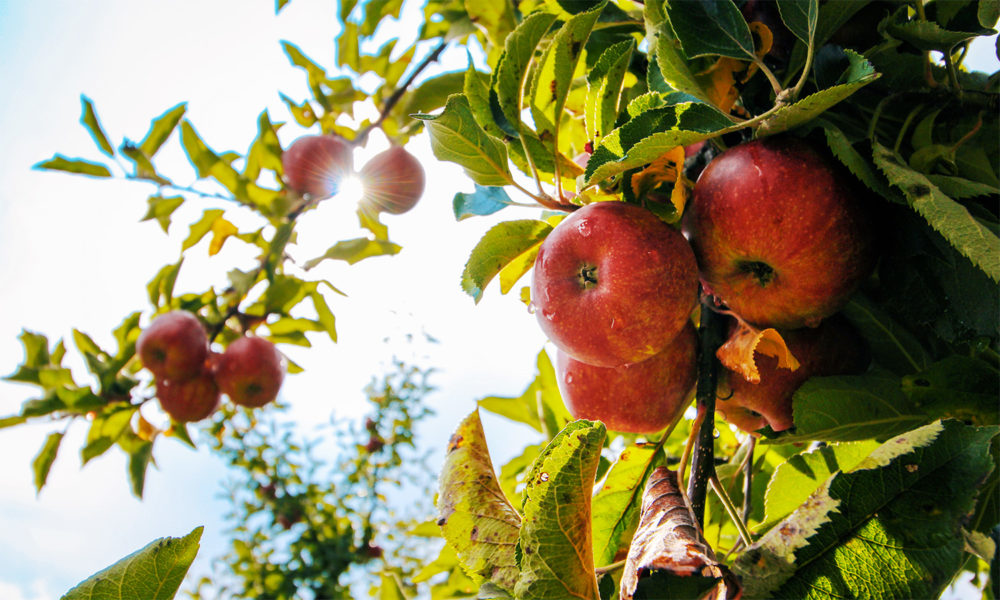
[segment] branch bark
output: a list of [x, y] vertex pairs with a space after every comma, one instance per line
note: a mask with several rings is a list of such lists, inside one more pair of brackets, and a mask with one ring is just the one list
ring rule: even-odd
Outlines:
[[715, 473], [714, 456], [714, 416], [719, 363], [715, 353], [725, 339], [725, 318], [714, 311], [709, 300], [704, 300], [701, 309], [699, 334], [700, 342], [698, 364], [698, 380], [696, 392], [697, 407], [700, 415], [704, 414], [698, 434], [687, 490], [693, 512], [699, 525], [703, 525], [706, 496], [709, 482]]

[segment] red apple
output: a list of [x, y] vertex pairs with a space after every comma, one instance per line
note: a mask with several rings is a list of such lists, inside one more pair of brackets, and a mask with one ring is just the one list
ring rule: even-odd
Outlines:
[[191, 312], [176, 310], [164, 314], [158, 317], [141, 333], [136, 344], [136, 351], [144, 366], [159, 379], [182, 380], [191, 378], [201, 373], [209, 352], [207, 336], [201, 322]]
[[297, 139], [282, 153], [282, 163], [285, 179], [289, 188], [303, 195], [307, 194], [315, 198], [325, 198], [336, 194], [342, 180], [353, 172], [353, 146], [341, 138], [333, 135], [307, 135]]
[[558, 348], [578, 360], [595, 366], [614, 367], [642, 361], [659, 353], [684, 327], [697, 301], [698, 281], [696, 262], [688, 244], [681, 234], [661, 221], [651, 212], [639, 206], [612, 201], [591, 204], [578, 209], [558, 225], [541, 245], [535, 263], [530, 299], [541, 327]]
[[793, 370], [778, 367], [776, 358], [755, 352], [754, 357], [759, 370], [761, 379], [759, 384], [752, 384], [735, 372], [728, 372], [728, 393], [723, 384], [719, 392], [720, 398], [716, 405], [718, 412], [730, 423], [747, 432], [753, 432], [769, 424], [775, 432], [790, 429], [793, 425], [792, 403], [794, 392], [810, 377], [861, 373], [866, 369], [869, 362], [869, 355], [864, 342], [846, 320], [835, 317], [824, 321], [819, 327], [780, 332], [788, 347], [800, 364], [799, 369]]
[[192, 378], [183, 380], [158, 379], [156, 383], [157, 397], [163, 410], [176, 422], [189, 422], [198, 421], [208, 417], [218, 408], [220, 401], [220, 394], [219, 389], [211, 373], [206, 371]]
[[558, 384], [566, 407], [574, 417], [602, 421], [611, 430], [638, 433], [652, 433], [663, 429], [672, 423], [689, 404], [696, 377], [696, 335], [694, 327], [689, 323], [660, 353], [644, 361], [614, 368], [598, 367], [578, 361], [561, 351], [557, 352], [556, 363]]
[[413, 208], [421, 197], [425, 186], [425, 178], [424, 171], [419, 161], [402, 147], [395, 146], [374, 156], [360, 170], [359, 175], [364, 189], [362, 203], [378, 211], [393, 214], [402, 214]]
[[710, 162], [695, 184], [692, 206], [685, 216], [685, 228], [696, 254], [705, 288], [747, 321], [762, 327], [796, 328], [815, 325], [841, 308], [850, 295], [871, 272], [876, 258], [871, 225], [862, 195], [852, 176], [805, 142], [791, 137], [757, 140], [730, 149]]
[[252, 408], [261, 407], [275, 400], [282, 383], [285, 372], [282, 355], [272, 343], [259, 337], [248, 336], [234, 340], [214, 362], [213, 371], [220, 389], [236, 404]]

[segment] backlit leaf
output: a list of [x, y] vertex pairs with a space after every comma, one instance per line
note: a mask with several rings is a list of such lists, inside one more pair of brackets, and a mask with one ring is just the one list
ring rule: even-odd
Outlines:
[[474, 411], [460, 425], [450, 440], [441, 474], [438, 502], [439, 522], [446, 540], [456, 551], [463, 567], [471, 574], [493, 582], [505, 590], [512, 590], [518, 577], [518, 568], [515, 561], [515, 547], [521, 522], [521, 517], [500, 490], [492, 465], [478, 413]]
[[517, 136], [521, 128], [522, 91], [525, 87], [524, 80], [536, 48], [543, 37], [556, 19], [556, 15], [540, 11], [529, 14], [506, 39], [504, 43], [504, 50], [493, 73], [491, 85], [491, 96], [495, 97], [500, 112], [512, 129], [511, 134]]
[[587, 75], [588, 90], [585, 116], [588, 135], [592, 141], [599, 141], [604, 135], [613, 130], [620, 110], [619, 103], [621, 97], [625, 75], [630, 64], [636, 41], [630, 39], [618, 43], [607, 48], [600, 56], [594, 66]]
[[586, 421], [575, 421], [559, 432], [537, 458], [529, 474], [524, 494], [522, 523], [517, 544], [519, 575], [514, 591], [514, 597], [545, 599], [583, 598], [597, 600], [599, 596], [594, 567], [591, 528], [591, 492], [606, 432], [603, 424]]
[[144, 156], [151, 159], [165, 142], [183, 117], [186, 111], [186, 103], [181, 103], [168, 110], [163, 114], [152, 121], [149, 130], [146, 135], [140, 143], [139, 148]]
[[171, 222], [170, 218], [173, 212], [182, 205], [185, 199], [181, 196], [164, 197], [159, 195], [154, 195], [147, 198], [148, 207], [147, 211], [141, 221], [145, 221], [155, 219], [158, 223], [163, 231], [167, 233]]
[[329, 259], [343, 260], [349, 264], [353, 264], [370, 257], [398, 254], [402, 247], [392, 242], [381, 240], [374, 240], [367, 238], [357, 238], [338, 242], [328, 249], [322, 256], [309, 260], [303, 265], [304, 269], [308, 270], [313, 268], [323, 261]]
[[594, 560], [598, 567], [613, 563], [619, 550], [628, 546], [639, 520], [642, 494], [646, 481], [653, 469], [661, 464], [665, 457], [655, 443], [629, 445], [625, 448], [611, 467], [594, 496], [592, 521]]
[[87, 435], [85, 446], [81, 450], [82, 461], [84, 465], [92, 459], [106, 452], [119, 438], [129, 426], [130, 421], [137, 408], [132, 406], [110, 408], [104, 413], [97, 416], [92, 423]]
[[82, 113], [80, 119], [80, 123], [84, 125], [99, 148], [103, 153], [110, 157], [114, 157], [114, 150], [102, 128], [96, 113], [93, 102], [85, 96], [81, 95]]
[[502, 143], [489, 136], [477, 123], [472, 113], [468, 100], [461, 93], [450, 96], [443, 112], [439, 115], [414, 115], [414, 117], [425, 121], [425, 125], [430, 135], [432, 150], [438, 159], [457, 163], [464, 168], [467, 175], [477, 184], [488, 186], [502, 186], [510, 184], [512, 180], [508, 165], [506, 151]]
[[48, 435], [40, 451], [33, 460], [32, 465], [34, 476], [34, 484], [36, 489], [36, 493], [40, 492], [46, 481], [51, 467], [55, 459], [64, 434], [63, 432], [53, 432]]
[[212, 237], [209, 247], [209, 256], [213, 256], [220, 252], [226, 240], [230, 237], [238, 233], [238, 228], [230, 222], [220, 216], [220, 217], [214, 220], [211, 227]]
[[198, 551], [203, 528], [198, 527], [182, 538], [161, 538], [93, 575], [68, 591], [61, 600], [125, 600], [141, 598], [145, 600], [172, 600]]
[[54, 170], [91, 176], [96, 177], [111, 177], [111, 172], [105, 165], [81, 159], [70, 159], [56, 153], [53, 158], [35, 164], [33, 168], [37, 169]]
[[204, 211], [201, 219], [190, 226], [190, 232], [188, 236], [182, 244], [182, 250], [186, 250], [195, 245], [207, 234], [211, 231], [216, 220], [221, 218], [224, 212], [222, 209], [209, 209]]
[[529, 220], [505, 221], [491, 228], [475, 246], [465, 267], [462, 277], [462, 288], [478, 303], [487, 284], [505, 267], [524, 253], [528, 252], [544, 239], [552, 229], [551, 225], [543, 221]]

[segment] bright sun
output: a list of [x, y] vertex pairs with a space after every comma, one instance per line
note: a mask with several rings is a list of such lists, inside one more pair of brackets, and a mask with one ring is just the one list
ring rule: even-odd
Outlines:
[[356, 176], [348, 176], [341, 181], [339, 189], [338, 196], [342, 196], [346, 200], [350, 202], [359, 202], [363, 194], [364, 188], [363, 184], [360, 178]]

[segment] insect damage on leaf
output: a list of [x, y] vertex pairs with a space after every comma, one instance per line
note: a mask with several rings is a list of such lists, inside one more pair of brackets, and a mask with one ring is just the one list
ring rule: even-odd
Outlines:
[[[643, 494], [640, 522], [630, 547], [621, 582], [620, 600], [632, 600], [637, 591], [649, 582], [698, 590], [697, 596], [715, 585], [711, 598], [727, 600], [739, 597], [741, 590], [739, 582], [729, 570], [717, 560], [711, 548], [705, 540], [686, 496], [678, 487], [677, 473], [665, 467], [657, 467], [650, 476]], [[664, 590], [646, 589], [647, 597], [658, 597]]]

